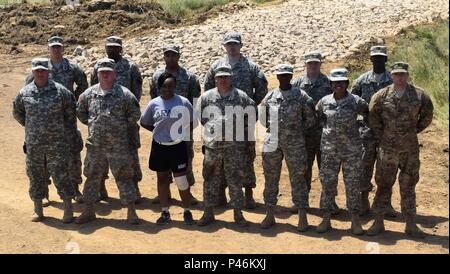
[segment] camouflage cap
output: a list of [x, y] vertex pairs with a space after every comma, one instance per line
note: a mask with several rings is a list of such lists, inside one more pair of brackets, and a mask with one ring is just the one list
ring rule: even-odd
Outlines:
[[387, 56], [387, 49], [386, 47], [381, 45], [376, 45], [378, 46], [372, 46], [370, 50], [370, 56], [378, 56], [376, 55], [383, 56]]
[[224, 35], [223, 44], [232, 43], [237, 43], [241, 44], [241, 37], [240, 33], [232, 31], [233, 32], [228, 32]]
[[117, 36], [109, 36], [111, 37], [107, 37], [105, 41], [105, 45], [108, 46], [113, 46], [122, 47], [122, 38], [121, 38]]
[[97, 67], [97, 71], [114, 71], [115, 67], [115, 62], [113, 59], [107, 58], [103, 58], [99, 60], [98, 59], [96, 66]]
[[182, 53], [180, 51], [180, 47], [174, 44], [168, 44], [163, 47], [163, 53], [168, 52], [166, 51], [171, 51], [176, 53], [178, 54]]
[[224, 66], [219, 66], [219, 67], [215, 69], [215, 77], [222, 76], [231, 76], [232, 74], [232, 70], [231, 66], [223, 65]]
[[39, 69], [49, 70], [49, 59], [47, 58], [33, 58], [31, 62], [32, 64], [32, 69], [33, 71]]
[[347, 69], [343, 68], [338, 68], [331, 70], [329, 78], [329, 80], [333, 82], [334, 81], [348, 81], [348, 73]]
[[48, 46], [50, 47], [55, 46], [59, 46], [63, 47], [64, 46], [64, 42], [62, 37], [57, 36], [53, 36], [48, 39]]
[[294, 69], [292, 65], [288, 64], [278, 64], [275, 69], [275, 73], [276, 75], [289, 74], [293, 75], [293, 73]]
[[391, 67], [391, 74], [398, 73], [408, 73], [409, 65], [408, 63], [402, 62], [395, 62]]
[[305, 63], [312, 62], [322, 62], [322, 56], [320, 52], [316, 51], [311, 51], [313, 52], [309, 52], [305, 54], [304, 55]]

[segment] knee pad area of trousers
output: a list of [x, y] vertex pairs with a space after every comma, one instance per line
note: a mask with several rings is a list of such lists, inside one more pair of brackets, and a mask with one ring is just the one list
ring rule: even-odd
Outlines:
[[189, 187], [189, 183], [186, 175], [182, 175], [184, 176], [174, 177], [174, 180], [179, 190], [183, 191], [188, 189]]

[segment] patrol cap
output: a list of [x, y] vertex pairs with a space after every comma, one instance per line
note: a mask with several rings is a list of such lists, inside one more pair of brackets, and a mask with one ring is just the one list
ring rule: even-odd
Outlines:
[[232, 70], [230, 66], [224, 65], [223, 66], [219, 66], [215, 71], [215, 77], [222, 76], [231, 76], [232, 74]]
[[98, 60], [96, 65], [97, 67], [97, 71], [114, 71], [115, 67], [115, 62], [113, 59], [107, 58], [103, 58], [99, 60]]
[[387, 58], [387, 48], [385, 46], [379, 45], [375, 45], [377, 46], [372, 46], [370, 50], [370, 56], [386, 56]]
[[109, 36], [111, 37], [107, 37], [105, 41], [106, 42], [105, 45], [108, 46], [113, 46], [122, 47], [122, 38], [121, 38], [117, 36]]
[[289, 74], [293, 75], [294, 69], [292, 65], [288, 64], [280, 64], [276, 66], [275, 70], [275, 74], [278, 75]]
[[39, 69], [49, 70], [49, 59], [47, 58], [33, 58], [31, 64], [32, 62], [32, 71]]
[[233, 32], [228, 32], [224, 35], [223, 44], [231, 43], [232, 42], [241, 44], [241, 37], [240, 33], [232, 31]]
[[391, 74], [398, 73], [408, 73], [409, 65], [408, 63], [402, 62], [395, 62], [391, 67]]
[[64, 42], [62, 37], [57, 36], [53, 36], [48, 39], [48, 46], [50, 47], [55, 46], [59, 46], [63, 47], [64, 46]]
[[331, 70], [329, 78], [330, 81], [348, 81], [348, 73], [347, 69], [343, 68], [338, 68]]
[[170, 51], [174, 52], [178, 54], [180, 54], [180, 47], [174, 44], [168, 44], [163, 47], [163, 53]]
[[321, 62], [322, 60], [322, 56], [320, 52], [318, 51], [311, 51], [313, 52], [309, 52], [305, 54], [304, 55], [305, 63], [314, 62]]

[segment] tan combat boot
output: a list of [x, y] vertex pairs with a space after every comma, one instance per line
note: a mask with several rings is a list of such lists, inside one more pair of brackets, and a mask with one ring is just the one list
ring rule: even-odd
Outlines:
[[234, 219], [236, 224], [242, 227], [247, 227], [249, 225], [248, 223], [245, 219], [243, 215], [241, 210], [239, 209], [234, 209]]
[[72, 203], [71, 199], [65, 199], [64, 201], [63, 199], [64, 214], [62, 220], [63, 223], [72, 223], [74, 220], [73, 212]]
[[96, 219], [95, 211], [93, 203], [85, 203], [85, 208], [81, 215], [77, 218], [76, 217], [75, 223], [80, 224], [82, 224], [87, 223]]
[[198, 226], [205, 226], [215, 221], [214, 211], [213, 207], [205, 207], [203, 216], [201, 218], [197, 223]]
[[272, 227], [276, 223], [274, 215], [274, 207], [272, 206], [268, 206], [267, 209], [266, 213], [266, 217], [264, 219], [261, 223], [261, 228], [266, 229]]
[[330, 230], [331, 230], [332, 226], [331, 225], [331, 215], [330, 211], [325, 211], [323, 215], [323, 219], [321, 223], [319, 225], [316, 230], [319, 233], [324, 233]]
[[360, 221], [359, 214], [357, 213], [353, 213], [351, 219], [351, 230], [354, 235], [360, 235], [364, 234], [364, 230], [363, 229]]
[[43, 209], [42, 200], [36, 200], [38, 201], [34, 201], [34, 213], [32, 216], [31, 221], [34, 222], [40, 222], [42, 221], [44, 217], [43, 213]]
[[137, 215], [135, 206], [135, 202], [130, 202], [127, 206], [127, 222], [130, 224], [136, 225], [140, 223], [139, 217]]
[[299, 219], [298, 224], [297, 230], [301, 232], [306, 232], [308, 229], [307, 211], [306, 209], [299, 209], [298, 212]]
[[374, 219], [374, 223], [372, 225], [368, 230], [366, 234], [369, 236], [374, 236], [385, 231], [384, 220], [384, 214], [376, 214]]
[[360, 213], [359, 211], [360, 216], [364, 216], [368, 214], [370, 210], [369, 193], [368, 191], [363, 191], [361, 194], [361, 206]]
[[417, 225], [415, 219], [415, 214], [407, 214], [406, 216], [406, 220], [405, 233], [415, 238], [424, 238], [427, 236]]

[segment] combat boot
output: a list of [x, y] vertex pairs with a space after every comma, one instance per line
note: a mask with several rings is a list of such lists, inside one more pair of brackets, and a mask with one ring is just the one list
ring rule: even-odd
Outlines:
[[134, 225], [139, 224], [139, 216], [138, 218], [136, 211], [135, 204], [134, 202], [130, 202], [128, 205], [127, 212], [127, 222]]
[[415, 219], [415, 215], [413, 214], [407, 214], [406, 216], [406, 220], [405, 233], [415, 238], [424, 238], [427, 236], [417, 225]]
[[301, 232], [306, 232], [308, 229], [307, 211], [306, 209], [299, 209], [298, 212], [298, 216], [299, 218], [297, 230]]
[[234, 209], [234, 219], [236, 224], [242, 227], [247, 227], [249, 225], [245, 218], [244, 217], [241, 210], [239, 209]]
[[319, 225], [316, 230], [319, 233], [324, 233], [330, 230], [331, 230], [332, 226], [331, 225], [331, 214], [329, 211], [325, 211], [323, 215], [323, 219], [321, 223]]
[[92, 203], [85, 203], [85, 208], [81, 215], [77, 218], [76, 217], [75, 223], [80, 224], [82, 224], [87, 223], [96, 219], [95, 209], [94, 208], [94, 204]]
[[374, 236], [385, 231], [384, 220], [384, 214], [376, 214], [374, 219], [374, 223], [372, 225], [368, 230], [366, 234], [369, 236]]
[[266, 217], [264, 219], [261, 223], [261, 228], [266, 229], [272, 227], [276, 223], [274, 215], [274, 207], [272, 206], [268, 206], [267, 209], [266, 213]]
[[34, 213], [32, 216], [31, 221], [34, 222], [40, 222], [42, 221], [44, 217], [43, 213], [43, 209], [42, 200], [36, 200], [38, 201], [34, 201]]
[[214, 211], [213, 207], [205, 207], [203, 216], [201, 218], [197, 223], [198, 226], [205, 226], [215, 221]]
[[63, 223], [72, 223], [74, 220], [72, 203], [71, 199], [65, 199], [64, 201], [63, 199], [64, 214], [62, 220]]
[[354, 235], [360, 235], [364, 234], [364, 230], [363, 229], [360, 221], [359, 214], [357, 213], [353, 213], [351, 219], [351, 230]]
[[360, 213], [359, 211], [360, 216], [364, 216], [368, 214], [370, 210], [369, 193], [368, 191], [363, 191], [361, 194], [361, 206]]

